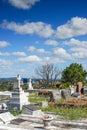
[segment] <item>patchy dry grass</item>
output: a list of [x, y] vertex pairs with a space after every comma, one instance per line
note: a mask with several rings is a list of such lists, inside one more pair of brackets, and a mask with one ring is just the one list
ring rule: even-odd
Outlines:
[[44, 111], [56, 112], [55, 113], [59, 115], [64, 119], [69, 120], [75, 120], [85, 118], [87, 118], [87, 108], [83, 107], [85, 108], [75, 107], [69, 107], [71, 108], [67, 107], [53, 107], [49, 106], [46, 108], [41, 109]]
[[48, 97], [42, 96], [38, 96], [38, 93], [33, 93], [35, 94], [30, 94], [29, 97], [29, 102], [35, 103], [36, 104], [40, 106], [41, 108], [42, 101], [46, 101], [44, 100], [48, 101], [50, 99]]
[[[53, 106], [48, 105], [48, 107], [44, 108], [41, 107], [42, 101], [43, 101], [47, 100], [48, 102], [49, 98], [42, 96], [38, 96], [38, 94], [36, 93], [34, 94], [29, 95], [29, 101], [34, 103], [38, 105], [39, 105], [39, 106], [43, 111], [48, 112], [49, 111], [50, 112], [54, 112], [59, 115], [64, 119], [69, 120], [75, 120], [85, 118], [87, 118], [87, 107], [73, 107], [61, 106], [63, 107], [57, 106], [58, 105], [51, 107]], [[60, 102], [64, 102], [64, 100], [60, 100]]]

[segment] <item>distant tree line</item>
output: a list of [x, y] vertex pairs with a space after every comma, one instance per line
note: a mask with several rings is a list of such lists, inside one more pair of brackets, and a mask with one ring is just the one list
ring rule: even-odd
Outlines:
[[[87, 84], [86, 78], [87, 76], [87, 71], [84, 69], [83, 68], [81, 64], [73, 63], [71, 64], [70, 65], [70, 66], [65, 68], [63, 71], [61, 71], [53, 64], [46, 64], [39, 67], [35, 69], [35, 73], [37, 74], [37, 80], [39, 83], [39, 88], [54, 88], [56, 83], [58, 82], [56, 81], [59, 81], [59, 78], [61, 74], [61, 83], [65, 85], [65, 87], [69, 86], [69, 84], [73, 85], [78, 83], [76, 82], [82, 82], [86, 84]], [[0, 91], [12, 91], [13, 89], [13, 81], [10, 81], [0, 80]], [[22, 86], [25, 91], [27, 88], [27, 84], [25, 84]]]
[[12, 81], [8, 81], [2, 80], [4, 81], [0, 80], [0, 91], [9, 91], [13, 90], [13, 82]]
[[65, 68], [63, 71], [61, 71], [56, 67], [52, 64], [49, 64], [43, 65], [40, 67], [36, 69], [36, 73], [38, 76], [39, 77], [42, 79], [40, 83], [42, 87], [44, 86], [46, 88], [50, 88], [56, 80], [57, 82], [58, 80], [58, 78], [61, 74], [61, 83], [65, 83], [66, 85], [66, 86], [77, 84], [77, 82], [81, 82], [85, 83], [86, 82], [87, 72], [86, 70], [84, 70], [81, 64], [73, 63], [71, 64], [70, 65], [70, 66]]

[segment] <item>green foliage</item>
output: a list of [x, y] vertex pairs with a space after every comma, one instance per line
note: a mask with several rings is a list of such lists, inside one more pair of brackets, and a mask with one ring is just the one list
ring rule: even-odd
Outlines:
[[48, 101], [49, 100], [48, 97], [42, 96], [38, 96], [38, 93], [32, 93], [34, 94], [30, 94], [29, 97], [29, 102], [35, 103], [36, 104], [40, 106], [41, 108], [42, 102], [42, 101], [46, 101], [44, 100]]
[[10, 112], [12, 113], [10, 114], [14, 114], [12, 115], [16, 116], [22, 113], [23, 112], [18, 110], [14, 110]]
[[65, 82], [67, 83], [62, 83], [61, 85], [61, 89], [69, 88], [70, 84], [69, 82]]
[[87, 74], [86, 70], [84, 70], [81, 64], [74, 63], [73, 62], [70, 66], [65, 68], [62, 73], [62, 82], [68, 82], [72, 84], [74, 84], [78, 82], [84, 82], [86, 79]]
[[9, 91], [13, 90], [13, 83], [10, 81], [0, 81], [0, 91]]

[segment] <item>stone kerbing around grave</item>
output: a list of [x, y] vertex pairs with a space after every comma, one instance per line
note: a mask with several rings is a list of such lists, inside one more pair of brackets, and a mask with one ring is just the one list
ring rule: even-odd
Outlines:
[[35, 104], [30, 104], [28, 105], [24, 105], [23, 107], [23, 111], [22, 109], [23, 114], [28, 114], [33, 116], [37, 116], [37, 117], [43, 114], [43, 113], [40, 108], [34, 105]]
[[51, 125], [62, 128], [73, 128], [86, 129], [87, 130], [87, 126], [86, 122], [78, 121], [71, 121], [57, 120], [53, 120], [51, 123]]

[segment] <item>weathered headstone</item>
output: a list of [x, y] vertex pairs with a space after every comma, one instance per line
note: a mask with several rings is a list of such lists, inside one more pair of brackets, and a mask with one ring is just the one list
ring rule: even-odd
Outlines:
[[71, 95], [71, 94], [70, 90], [66, 90], [64, 89], [62, 90], [61, 91], [61, 97], [65, 99], [69, 98]]
[[87, 94], [87, 86], [84, 86], [83, 89], [83, 94]]
[[61, 100], [61, 92], [59, 91], [52, 91], [50, 97], [50, 101], [52, 101], [57, 102], [60, 98]]
[[82, 86], [83, 88], [82, 82], [78, 82], [77, 84], [76, 91], [77, 93], [81, 94]]

